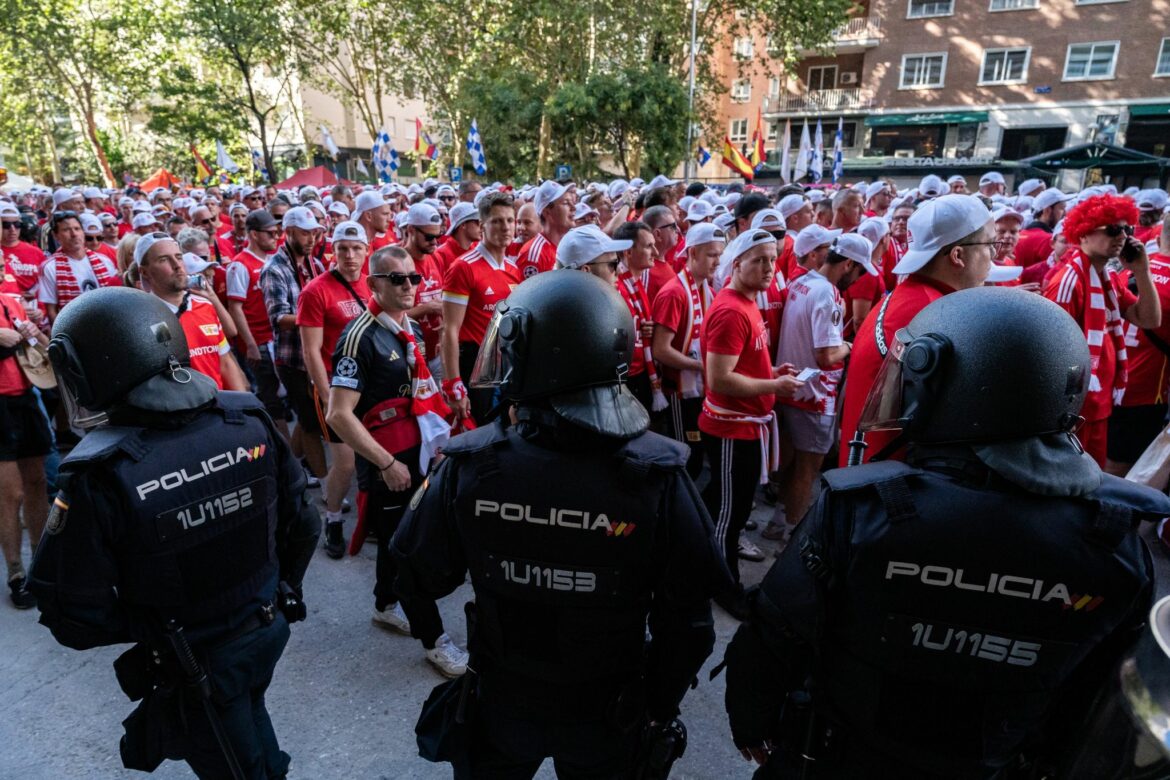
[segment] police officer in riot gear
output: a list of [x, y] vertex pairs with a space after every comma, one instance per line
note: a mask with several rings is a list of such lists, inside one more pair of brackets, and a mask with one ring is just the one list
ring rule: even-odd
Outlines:
[[[620, 381], [632, 347], [633, 325], [627, 309], [612, 287], [586, 274], [554, 272], [528, 279], [497, 307], [474, 371], [473, 386], [498, 388], [504, 405], [513, 404], [511, 428], [501, 420], [450, 440], [440, 464], [418, 490], [392, 544], [401, 566], [397, 584], [402, 595], [438, 599], [460, 586], [469, 571], [476, 596], [473, 626], [469, 627], [470, 672], [461, 681], [462, 714], [469, 709], [467, 749], [455, 755], [423, 752], [426, 758], [453, 761], [456, 777], [531, 778], [544, 758], [551, 756], [560, 777], [597, 778], [636, 776], [663, 777], [685, 744], [685, 732], [675, 717], [686, 689], [714, 645], [710, 595], [731, 583], [702, 502], [684, 468], [690, 451], [683, 445], [647, 431], [649, 415]], [[420, 747], [431, 738], [420, 721]]]
[[163, 759], [185, 760], [200, 778], [283, 778], [290, 758], [280, 750], [264, 704], [264, 694], [289, 635], [289, 622], [305, 617], [299, 589], [319, 533], [319, 516], [304, 500], [304, 473], [252, 394], [219, 392], [210, 378], [190, 369], [187, 342], [175, 315], [157, 298], [129, 288], [107, 288], [86, 294], [61, 311], [48, 352], [76, 420], [103, 420], [61, 464], [56, 498], [30, 574], [42, 621], [61, 644], [79, 650], [103, 645], [137, 643], [114, 664], [123, 690], [140, 705], [126, 720], [120, 753], [126, 767], [152, 772]]
[[756, 777], [933, 778], [1065, 777], [1085, 714], [1142, 626], [1151, 603], [1154, 570], [1147, 550], [1135, 531], [1138, 521], [1170, 515], [1170, 499], [1155, 491], [1101, 473], [1071, 435], [1092, 373], [1081, 329], [1061, 309], [1042, 298], [1006, 288], [977, 288], [945, 296], [924, 309], [900, 332], [867, 401], [862, 430], [899, 429], [908, 447], [906, 463], [887, 461], [826, 472], [817, 501], [751, 599], [751, 617], [728, 647], [726, 703], [736, 746], [763, 765]]

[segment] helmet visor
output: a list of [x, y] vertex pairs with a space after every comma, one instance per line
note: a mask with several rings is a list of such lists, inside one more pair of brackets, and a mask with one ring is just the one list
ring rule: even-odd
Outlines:
[[866, 399], [858, 426], [861, 432], [880, 430], [899, 430], [904, 427], [903, 408], [903, 370], [902, 357], [906, 347], [912, 339], [908, 331], [903, 328], [897, 332]]
[[492, 388], [501, 386], [507, 378], [501, 347], [500, 327], [507, 309], [501, 304], [496, 310], [486, 329], [486, 332], [470, 377], [470, 388]]
[[92, 430], [106, 423], [108, 419], [106, 412], [95, 412], [84, 407], [79, 404], [73, 391], [68, 382], [59, 381], [57, 387], [65, 407], [71, 428], [85, 432]]

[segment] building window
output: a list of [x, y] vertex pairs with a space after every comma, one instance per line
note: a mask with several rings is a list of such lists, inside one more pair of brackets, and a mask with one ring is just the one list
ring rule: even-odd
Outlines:
[[753, 39], [749, 36], [734, 39], [733, 50], [735, 56], [741, 59], [750, 59], [753, 55]]
[[807, 82], [809, 91], [817, 91], [835, 89], [837, 84], [837, 65], [826, 65], [824, 66], [815, 66], [809, 68]]
[[865, 151], [865, 156], [906, 157], [933, 157], [942, 156], [947, 129], [947, 124], [943, 123], [926, 125], [881, 126], [872, 128], [869, 146]]
[[1170, 38], [1163, 38], [1162, 40], [1154, 74], [1156, 76], [1170, 76]]
[[766, 37], [766, 50], [769, 56], [773, 57], [777, 57], [782, 54], [782, 50], [773, 34]]
[[1065, 146], [1068, 133], [1067, 126], [1051, 127], [1005, 128], [1002, 136], [1000, 157], [1005, 160], [1016, 160], [1060, 149]]
[[778, 97], [780, 92], [780, 79], [778, 78], [774, 77], [769, 79], [769, 88], [768, 92], [769, 96], [774, 99]]
[[990, 0], [989, 11], [997, 11], [1025, 10], [1038, 8], [1039, 4], [1038, 0]]
[[1076, 5], [1106, 4], [1109, 3], [1123, 2], [1126, 0], [1076, 0]]
[[921, 18], [952, 15], [954, 4], [953, 0], [909, 0], [908, 18]]
[[747, 140], [748, 134], [748, 119], [744, 118], [742, 119], [733, 119], [730, 123], [730, 140], [734, 142], [743, 142]]
[[778, 123], [769, 122], [766, 127], [766, 141], [774, 141], [778, 136]]
[[979, 83], [984, 85], [997, 84], [1014, 84], [1026, 82], [1030, 53], [1030, 48], [1018, 48], [1014, 49], [989, 49], [985, 51]]
[[947, 57], [946, 53], [934, 53], [930, 54], [904, 55], [902, 61], [900, 89], [910, 89], [941, 88], [944, 84], [944, 80]]
[[732, 82], [731, 95], [731, 99], [736, 102], [746, 102], [750, 100], [751, 94], [751, 84], [749, 80], [744, 79], [740, 79]]
[[1068, 47], [1063, 80], [1068, 81], [1077, 80], [1112, 79], [1114, 75], [1119, 41], [1073, 44]]

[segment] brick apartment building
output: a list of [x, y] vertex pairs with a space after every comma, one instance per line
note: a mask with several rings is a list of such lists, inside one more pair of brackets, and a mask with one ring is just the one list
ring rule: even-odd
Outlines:
[[[1000, 169], [1010, 178], [1018, 159], [1094, 140], [1105, 141], [1160, 156], [1170, 156], [1170, 0], [868, 0], [836, 33], [828, 52], [808, 51], [793, 72], [783, 73], [762, 36], [727, 39], [713, 55], [730, 92], [720, 99], [721, 125], [734, 143], [748, 143], [758, 110], [763, 109], [770, 163], [775, 163], [786, 119], [792, 122], [792, 147], [797, 147], [802, 122], [822, 119], [827, 157], [839, 119], [843, 118], [845, 174], [849, 180], [881, 174], [906, 184], [929, 172], [967, 175], [972, 181], [987, 169]], [[1159, 180], [1157, 171], [1138, 170], [1112, 181], [1153, 187]], [[699, 174], [714, 177], [730, 174], [716, 157]], [[1079, 177], [1071, 177], [1064, 186], [1080, 186]]]

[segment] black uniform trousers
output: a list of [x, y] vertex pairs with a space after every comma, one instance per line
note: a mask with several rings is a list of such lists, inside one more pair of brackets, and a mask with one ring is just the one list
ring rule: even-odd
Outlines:
[[472, 374], [479, 352], [480, 346], [472, 342], [459, 342], [459, 366], [461, 379], [468, 388], [468, 396], [470, 403], [471, 416], [478, 427], [486, 424], [488, 415], [495, 405], [495, 388], [470, 389], [470, 383]]

